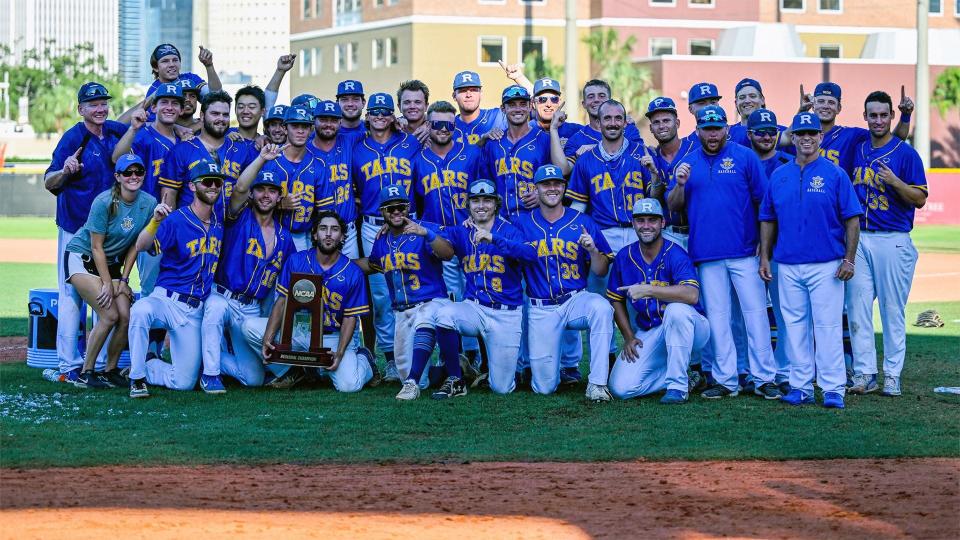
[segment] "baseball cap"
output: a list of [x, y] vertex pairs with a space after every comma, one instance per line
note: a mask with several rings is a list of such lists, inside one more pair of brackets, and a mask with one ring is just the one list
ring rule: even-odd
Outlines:
[[367, 111], [376, 110], [388, 110], [392, 112], [396, 109], [395, 108], [393, 97], [389, 94], [385, 93], [373, 93], [370, 97], [366, 105]]
[[284, 117], [284, 124], [306, 124], [313, 125], [313, 116], [309, 109], [302, 106], [290, 106], [286, 111]]
[[688, 94], [688, 102], [691, 103], [707, 99], [712, 99], [714, 98], [719, 99], [723, 96], [719, 95], [717, 86], [711, 83], [702, 82], [693, 85]]
[[279, 176], [272, 171], [266, 170], [261, 170], [252, 184], [251, 188], [262, 185], [272, 186], [276, 187], [282, 191], [282, 182]]
[[632, 210], [632, 215], [636, 216], [639, 215], [651, 215], [663, 217], [663, 211], [661, 203], [656, 198], [643, 198], [635, 200]]
[[115, 166], [115, 172], [119, 173], [124, 171], [132, 165], [139, 165], [145, 169], [145, 166], [142, 160], [138, 155], [130, 153], [126, 153], [119, 158]]
[[379, 200], [379, 208], [393, 202], [398, 202], [409, 203], [409, 198], [404, 187], [399, 184], [392, 184], [381, 189]]
[[830, 82], [820, 82], [815, 88], [814, 93], [814, 97], [824, 95], [834, 97], [839, 101], [841, 98], [841, 89], [838, 84]]
[[361, 82], [356, 80], [346, 80], [339, 83], [338, 84], [336, 96], [337, 98], [348, 95], [357, 95], [364, 96], [364, 90]]
[[649, 118], [653, 113], [661, 111], [668, 111], [677, 114], [676, 104], [670, 97], [657, 97], [650, 101], [645, 116]]
[[153, 96], [154, 100], [155, 101], [161, 98], [168, 97], [174, 98], [183, 101], [183, 90], [179, 84], [175, 83], [164, 83], [159, 85]]
[[776, 115], [772, 111], [765, 109], [757, 109], [750, 114], [748, 118], [748, 130], [755, 130], [772, 128], [776, 129], [778, 128]]
[[279, 120], [283, 121], [285, 117], [288, 106], [280, 104], [282, 105], [275, 105], [268, 109], [264, 117], [264, 121], [275, 120]]
[[717, 105], [708, 105], [698, 111], [696, 115], [698, 128], [703, 127], [727, 127], [727, 117], [723, 108]]
[[757, 89], [758, 93], [763, 94], [763, 92], [760, 83], [754, 79], [749, 78], [745, 78], [738, 82], [735, 88], [735, 95], [739, 94], [742, 89], [746, 87], [753, 87]]
[[96, 100], [108, 99], [112, 99], [106, 87], [99, 83], [95, 82], [87, 82], [81, 86], [78, 92], [78, 103], [83, 103]]
[[468, 187], [468, 198], [472, 198], [482, 196], [487, 196], [496, 197], [497, 195], [495, 185], [491, 180], [481, 178], [472, 181]]
[[515, 99], [519, 99], [529, 101], [530, 99], [530, 95], [524, 87], [517, 85], [512, 85], [503, 90], [501, 98], [501, 103], [504, 104]]
[[559, 82], [553, 79], [547, 78], [541, 78], [534, 83], [533, 92], [534, 97], [542, 92], [547, 91], [552, 91], [561, 94], [561, 91]]
[[314, 117], [327, 117], [342, 118], [342, 111], [339, 105], [334, 101], [328, 100], [324, 100], [319, 102], [313, 111]]
[[295, 97], [291, 102], [291, 107], [299, 106], [303, 106], [308, 110], [312, 110], [320, 100], [317, 97], [311, 94], [302, 94]]
[[199, 83], [193, 79], [182, 75], [178, 80], [178, 83], [181, 87], [183, 93], [190, 92], [194, 92], [199, 93], [201, 88], [204, 85]]
[[453, 82], [453, 90], [469, 87], [482, 87], [481, 79], [478, 73], [470, 71], [461, 71], [455, 75]]
[[557, 180], [566, 181], [559, 167], [552, 165], [543, 165], [538, 168], [534, 176], [534, 183], [536, 184], [550, 180]]
[[823, 130], [819, 118], [816, 114], [809, 112], [804, 112], [796, 115], [793, 119], [791, 126], [791, 131], [794, 133], [800, 132], [815, 131], [819, 132]]
[[181, 55], [178, 49], [173, 44], [165, 43], [157, 46], [151, 55], [150, 61], [153, 67], [155, 67], [161, 58], [170, 55], [174, 55], [179, 59], [181, 59]]
[[190, 169], [190, 181], [195, 182], [207, 177], [217, 177], [221, 179], [227, 177], [221, 171], [219, 165], [215, 162], [208, 160], [201, 160]]

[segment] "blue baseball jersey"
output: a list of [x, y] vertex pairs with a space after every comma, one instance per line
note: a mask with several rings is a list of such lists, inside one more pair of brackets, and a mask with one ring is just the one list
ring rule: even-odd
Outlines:
[[152, 252], [160, 255], [159, 271], [156, 286], [181, 294], [205, 300], [210, 292], [220, 255], [224, 232], [224, 224], [217, 212], [212, 212], [209, 225], [205, 226], [188, 205], [177, 209], [161, 222], [157, 231]]
[[691, 164], [690, 175], [685, 188], [686, 212], [690, 225], [688, 252], [695, 263], [732, 258], [754, 256], [759, 240], [757, 209], [766, 192], [767, 179], [757, 155], [751, 150], [739, 145], [726, 143], [716, 155], [705, 154], [702, 147], [684, 157], [680, 162]]
[[851, 179], [853, 177], [854, 164], [858, 147], [865, 142], [869, 143], [870, 139], [869, 130], [863, 128], [834, 125], [830, 130], [824, 133], [820, 148], [820, 155], [825, 157], [846, 172]]
[[[675, 175], [675, 171], [676, 167], [686, 155], [698, 148], [698, 145], [694, 144], [686, 138], [680, 138], [680, 146], [678, 150], [671, 160], [667, 160], [659, 146], [652, 150], [655, 165], [657, 169], [660, 180], [666, 184], [666, 191], [669, 191], [676, 184]], [[682, 226], [686, 224], [686, 217], [684, 213], [671, 211], [664, 206], [666, 225], [671, 225]]]
[[414, 175], [413, 190], [418, 214], [423, 220], [443, 226], [449, 226], [461, 223], [469, 216], [467, 208], [467, 185], [479, 176], [481, 161], [481, 152], [478, 147], [460, 142], [454, 142], [452, 147], [442, 159], [430, 147], [424, 147], [414, 158]]
[[[668, 240], [664, 239], [660, 250], [651, 263], [647, 263], [642, 254], [640, 242], [636, 242], [627, 246], [616, 255], [612, 264], [607, 285], [606, 295], [611, 300], [621, 302], [628, 301], [636, 312], [635, 321], [639, 329], [648, 330], [661, 325], [666, 307], [670, 302], [653, 298], [643, 298], [630, 301], [625, 293], [617, 290], [621, 287], [637, 284], [646, 284], [656, 287], [683, 285], [700, 288], [698, 277], [693, 264], [686, 252], [678, 245]], [[693, 306], [703, 315], [703, 309], [699, 302]]]
[[462, 119], [459, 113], [455, 119], [455, 139], [465, 144], [476, 145], [479, 141], [481, 136], [496, 128], [506, 132], [508, 128], [506, 117], [499, 107], [490, 109], [481, 109], [477, 118], [468, 123]]
[[854, 173], [851, 178], [859, 200], [865, 211], [861, 219], [861, 229], [869, 231], [881, 231], [908, 232], [912, 230], [916, 207], [904, 201], [877, 176], [880, 170], [879, 162], [885, 164], [902, 182], [916, 187], [927, 193], [928, 188], [923, 164], [917, 152], [905, 142], [893, 136], [888, 143], [879, 148], [873, 148], [870, 139], [860, 145], [856, 154]]
[[540, 211], [524, 214], [517, 218], [514, 223], [521, 232], [523, 241], [534, 248], [537, 259], [523, 267], [528, 297], [540, 299], [549, 299], [585, 289], [590, 269], [590, 253], [579, 244], [579, 239], [584, 228], [590, 234], [599, 252], [609, 258], [613, 257], [612, 250], [596, 224], [589, 216], [566, 207], [561, 218], [552, 223], [546, 220]]
[[294, 163], [283, 154], [279, 155], [276, 159], [266, 162], [260, 171], [261, 175], [272, 175], [274, 179], [279, 179], [282, 186], [282, 195], [301, 193], [300, 205], [295, 211], [281, 211], [282, 222], [287, 229], [294, 233], [308, 232], [311, 228], [311, 219], [313, 215], [316, 200], [325, 199], [332, 199], [332, 195], [328, 192], [330, 187], [326, 177], [327, 171], [326, 165], [311, 152], [307, 151], [302, 157], [300, 163]]
[[163, 135], [151, 124], [147, 124], [137, 132], [131, 145], [131, 152], [140, 157], [146, 167], [146, 174], [142, 189], [159, 200], [160, 194], [159, 178], [164, 159], [175, 144], [181, 142], [175, 131], [172, 140]]
[[361, 214], [367, 216], [380, 217], [379, 206], [379, 198], [381, 190], [388, 185], [402, 185], [409, 195], [413, 176], [413, 161], [421, 146], [415, 137], [401, 132], [395, 132], [386, 143], [381, 144], [369, 136], [360, 140], [354, 147], [351, 175], [361, 202]]
[[274, 216], [274, 247], [271, 253], [266, 253], [267, 243], [253, 209], [245, 206], [237, 216], [229, 216], [225, 222], [222, 250], [214, 281], [234, 293], [248, 296], [261, 300], [271, 291], [286, 259], [296, 251], [290, 231]]
[[242, 172], [259, 154], [254, 145], [248, 141], [232, 141], [227, 138], [216, 152], [212, 153], [207, 150], [198, 136], [190, 140], [180, 142], [173, 146], [161, 165], [159, 181], [159, 186], [178, 190], [177, 207], [187, 206], [194, 200], [193, 192], [185, 186], [189, 181], [191, 169], [198, 163], [205, 161], [213, 161], [219, 164], [222, 173], [226, 175], [224, 179], [223, 194], [217, 206], [225, 204], [231, 195], [234, 184]]
[[339, 332], [344, 317], [359, 317], [369, 313], [370, 308], [363, 271], [347, 257], [341, 254], [329, 269], [324, 269], [317, 260], [317, 249], [309, 249], [294, 254], [285, 262], [276, 286], [277, 300], [288, 297], [292, 273], [302, 273], [319, 275], [323, 277], [322, 295], [324, 312], [323, 330], [325, 334]]
[[515, 143], [509, 140], [506, 134], [498, 140], [490, 140], [485, 143], [482, 152], [482, 164], [481, 177], [494, 180], [497, 192], [502, 197], [500, 214], [505, 218], [511, 221], [519, 215], [530, 213], [520, 198], [528, 192], [535, 190], [533, 179], [536, 171], [540, 166], [551, 164], [549, 134], [540, 129], [532, 129]]
[[356, 144], [367, 135], [367, 129], [365, 123], [361, 121], [359, 125], [355, 127], [346, 127], [342, 125], [338, 128], [338, 138], [342, 137], [349, 142], [351, 146]]
[[326, 187], [317, 191], [315, 195], [315, 207], [316, 211], [325, 210], [333, 210], [348, 223], [356, 221], [358, 214], [354, 187], [351, 177], [351, 168], [354, 143], [349, 139], [338, 135], [333, 146], [330, 151], [325, 151], [318, 148], [312, 143], [307, 144], [307, 148], [326, 168]]
[[71, 157], [82, 145], [84, 149], [78, 158], [82, 166], [78, 172], [66, 178], [62, 186], [53, 193], [57, 196], [56, 211], [56, 222], [59, 227], [69, 233], [75, 233], [86, 222], [93, 200], [103, 191], [111, 188], [114, 181], [114, 165], [112, 161], [112, 153], [119, 140], [126, 131], [128, 126], [108, 119], [102, 127], [102, 138], [94, 135], [88, 130], [83, 122], [79, 122], [64, 133], [54, 150], [51, 162], [45, 174], [61, 170], [67, 158]]
[[777, 236], [772, 257], [776, 262], [786, 264], [805, 264], [826, 262], [843, 258], [845, 253], [845, 237], [844, 220], [863, 214], [852, 184], [844, 171], [827, 159], [821, 156], [802, 168], [794, 162], [779, 167], [770, 178], [766, 194], [760, 208], [759, 217], [760, 221], [777, 222]]
[[[388, 230], [377, 238], [372, 246], [368, 260], [371, 269], [384, 274], [394, 309], [400, 307], [448, 296], [443, 277], [442, 261], [434, 254], [426, 238], [411, 234], [395, 235]], [[419, 221], [421, 225], [435, 233], [439, 232], [438, 227], [431, 223]]]
[[521, 265], [535, 260], [535, 252], [529, 245], [524, 244], [520, 231], [501, 217], [496, 217], [491, 230], [492, 242], [477, 242], [473, 240], [476, 228], [459, 225], [444, 228], [441, 234], [452, 244], [465, 278], [463, 297], [489, 304], [496, 303], [513, 306], [521, 306], [523, 297]]
[[[594, 145], [599, 143], [602, 139], [602, 135], [599, 130], [595, 129], [588, 124], [583, 126], [580, 130], [569, 137], [564, 146], [564, 152], [567, 157], [575, 156], [578, 149], [585, 145]], [[631, 142], [643, 142], [642, 137], [634, 124], [630, 123], [625, 126], [624, 133], [624, 137]]]
[[[189, 79], [192, 83], [192, 88], [198, 88], [201, 96], [206, 95], [210, 90], [206, 83], [206, 81], [197, 74], [190, 72], [181, 72], [179, 79]], [[146, 96], [152, 96], [158, 89], [161, 84], [170, 84], [166, 82], [162, 82], [158, 79], [154, 79], [147, 91]], [[156, 119], [156, 115], [152, 108], [147, 111], [147, 121], [152, 122]]]
[[794, 160], [794, 157], [780, 150], [778, 150], [769, 158], [760, 161], [767, 177], [770, 178], [773, 172], [782, 165], [790, 163]]
[[588, 204], [588, 212], [598, 226], [604, 229], [614, 227], [631, 227], [634, 200], [645, 198], [647, 186], [650, 180], [650, 173], [639, 161], [648, 152], [642, 143], [626, 141], [627, 147], [618, 158], [608, 161], [601, 156], [598, 146], [580, 156], [573, 168], [566, 193], [571, 200]]

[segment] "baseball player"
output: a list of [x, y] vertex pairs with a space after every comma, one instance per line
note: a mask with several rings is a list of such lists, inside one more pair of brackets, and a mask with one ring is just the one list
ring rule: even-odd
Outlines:
[[[709, 324], [699, 303], [700, 286], [692, 261], [681, 247], [661, 237], [664, 224], [662, 204], [655, 198], [640, 198], [633, 202], [632, 225], [639, 240], [622, 249], [614, 259], [606, 292], [614, 307], [614, 316], [624, 338], [624, 347], [610, 373], [609, 382], [610, 392], [617, 398], [628, 399], [667, 390], [660, 403], [681, 404], [687, 402], [690, 383], [687, 372], [692, 353], [702, 349], [709, 340], [710, 333]], [[627, 301], [633, 306], [636, 316], [632, 325], [627, 309]]]
[[[750, 140], [744, 146], [752, 148], [759, 158], [767, 176], [771, 176], [774, 170], [780, 166], [793, 161], [793, 156], [778, 148], [778, 140], [782, 131], [787, 128], [778, 125], [776, 116], [773, 112], [763, 108], [759, 108], [753, 111], [747, 119], [747, 128], [746, 137]], [[732, 137], [730, 142], [737, 142]]]
[[[698, 113], [700, 109], [712, 105], [719, 106], [719, 103], [722, 98], [716, 85], [711, 83], [701, 82], [693, 85], [688, 93], [688, 110], [695, 119], [698, 118]], [[700, 141], [697, 128], [692, 133], [684, 138], [688, 140], [696, 146], [700, 145]]]
[[361, 140], [365, 135], [367, 129], [362, 118], [363, 111], [366, 104], [364, 90], [360, 81], [352, 80], [346, 80], [338, 83], [336, 100], [341, 109], [342, 118], [340, 122], [340, 135], [353, 141]]
[[234, 96], [234, 106], [238, 124], [236, 132], [243, 140], [254, 141], [260, 136], [258, 131], [264, 111], [267, 110], [264, 90], [254, 85], [246, 85], [238, 90]]
[[[360, 317], [369, 310], [363, 272], [358, 265], [343, 255], [339, 249], [344, 241], [345, 222], [335, 213], [327, 209], [317, 213], [312, 232], [315, 248], [298, 252], [286, 261], [276, 285], [276, 300], [268, 319], [246, 319], [245, 330], [249, 344], [260, 348], [263, 359], [267, 359], [274, 348], [273, 338], [280, 330], [291, 286], [291, 274], [297, 272], [323, 276], [322, 294], [324, 314], [323, 331], [323, 346], [334, 351], [333, 365], [326, 368], [316, 368], [317, 375], [329, 377], [337, 391], [350, 393], [360, 391], [377, 373], [373, 357], [369, 352], [361, 353], [355, 346], [354, 334]], [[289, 388], [303, 378], [302, 369], [270, 363], [269, 368], [280, 376], [277, 382], [288, 381], [274, 386]], [[294, 350], [306, 350], [309, 345], [308, 329], [297, 326], [292, 331]], [[272, 336], [265, 340], [263, 336]]]
[[307, 150], [327, 166], [328, 190], [334, 195], [316, 202], [316, 210], [329, 209], [337, 213], [346, 222], [345, 241], [341, 252], [351, 260], [359, 258], [359, 249], [356, 222], [358, 216], [355, 189], [351, 176], [353, 149], [352, 140], [339, 134], [342, 111], [335, 101], [320, 101], [314, 111], [314, 136], [311, 142], [307, 144]]
[[311, 110], [316, 107], [320, 100], [312, 94], [307, 93], [305, 94], [301, 94], [295, 97], [291, 101], [291, 106], [299, 106]]
[[727, 144], [727, 118], [722, 108], [714, 105], [701, 108], [697, 114], [697, 130], [701, 143], [700, 148], [684, 157], [675, 170], [676, 185], [666, 197], [673, 211], [686, 211], [690, 224], [689, 255], [698, 267], [714, 348], [712, 375], [716, 383], [701, 394], [704, 398], [716, 399], [739, 394], [737, 355], [731, 332], [731, 285], [735, 289], [746, 327], [749, 369], [754, 381], [754, 392], [768, 399], [780, 399], [781, 393], [775, 382], [776, 366], [772, 355], [765, 286], [757, 273], [758, 224], [756, 212], [765, 192], [767, 180], [756, 154], [741, 145]]
[[[857, 148], [854, 160], [853, 184], [864, 213], [860, 222], [860, 238], [855, 261], [857, 271], [846, 287], [846, 307], [851, 330], [854, 377], [850, 392], [860, 394], [877, 390], [877, 366], [872, 317], [874, 299], [878, 299], [883, 330], [883, 395], [901, 396], [900, 377], [906, 355], [904, 309], [907, 302], [917, 260], [917, 253], [909, 234], [912, 229], [915, 210], [924, 206], [928, 193], [923, 164], [916, 150], [889, 132], [894, 115], [890, 96], [877, 90], [866, 97], [864, 115], [871, 137]], [[900, 125], [906, 123], [901, 115]]]
[[[532, 128], [538, 128], [549, 133], [554, 115], [559, 112], [564, 103], [558, 81], [548, 78], [541, 78], [533, 83], [533, 96], [532, 103], [535, 116], [530, 122]], [[564, 113], [564, 121], [560, 126], [558, 131], [560, 138], [561, 149], [568, 139], [584, 127], [582, 124], [567, 121]]]
[[288, 106], [284, 105], [275, 105], [268, 109], [264, 115], [264, 134], [268, 142], [272, 144], [281, 145], [285, 144], [287, 139], [286, 126], [284, 122], [285, 117]]
[[[361, 233], [365, 257], [369, 256], [375, 240], [385, 221], [380, 209], [380, 195], [385, 187], [399, 185], [409, 197], [413, 175], [413, 161], [421, 146], [415, 137], [396, 130], [393, 98], [389, 94], [376, 93], [371, 95], [367, 110], [367, 120], [371, 131], [353, 147], [351, 176], [360, 200], [360, 210], [363, 216]], [[394, 358], [394, 317], [387, 285], [382, 275], [370, 275], [369, 280], [373, 300], [374, 316], [378, 350], [384, 354], [387, 363], [384, 381], [393, 381], [398, 375]]]
[[265, 112], [273, 109], [277, 102], [280, 87], [286, 74], [295, 65], [297, 54], [287, 54], [278, 57], [276, 70], [264, 89], [265, 102], [263, 108]]
[[432, 324], [437, 310], [449, 302], [443, 278], [442, 261], [449, 260], [455, 253], [449, 242], [437, 234], [438, 226], [424, 222], [412, 221], [409, 217], [409, 196], [401, 184], [392, 184], [384, 187], [380, 197], [380, 210], [385, 223], [384, 231], [371, 246], [368, 258], [359, 260], [365, 271], [382, 273], [386, 279], [396, 322], [394, 341], [396, 366], [403, 385], [396, 398], [400, 400], [413, 400], [419, 397], [420, 389], [426, 387], [429, 381], [424, 370], [436, 344], [436, 331]]
[[507, 120], [502, 109], [481, 109], [480, 104], [482, 96], [482, 84], [478, 73], [470, 71], [461, 71], [455, 75], [453, 82], [453, 92], [452, 96], [460, 113], [456, 117], [456, 127], [463, 142], [472, 145], [477, 145], [486, 140], [486, 135], [495, 129], [501, 132], [507, 131]]
[[[765, 98], [759, 82], [749, 78], [745, 78], [738, 82], [735, 88], [735, 103], [741, 121], [730, 125], [729, 130], [729, 140], [749, 148], [752, 144], [751, 129], [749, 119], [753, 112], [760, 110], [766, 110]], [[788, 154], [793, 152], [792, 144], [788, 136], [781, 137], [781, 133], [785, 132], [787, 128], [776, 123], [775, 116], [773, 121], [776, 132], [773, 137], [774, 149], [783, 148]]]
[[45, 188], [57, 197], [56, 221], [58, 229], [58, 312], [57, 345], [60, 379], [71, 383], [76, 380], [83, 362], [77, 347], [81, 299], [75, 288], [69, 284], [64, 273], [63, 256], [67, 245], [87, 219], [94, 199], [115, 182], [113, 175], [112, 151], [127, 129], [124, 124], [108, 120], [110, 95], [104, 86], [95, 82], [87, 82], [79, 88], [77, 112], [83, 119], [65, 132], [54, 150], [51, 162], [45, 173]]
[[[595, 79], [589, 81], [584, 85], [582, 99], [583, 109], [588, 113], [589, 123], [578, 132], [570, 136], [564, 147], [564, 154], [572, 161], [586, 149], [585, 147], [598, 144], [602, 139], [599, 112], [599, 106], [612, 98], [609, 84], [602, 80]], [[636, 142], [642, 141], [642, 137], [631, 119], [627, 117], [623, 135], [629, 140]], [[568, 174], [567, 165], [562, 161], [554, 161], [554, 165], [563, 166], [564, 174]]]
[[587, 272], [606, 275], [612, 252], [594, 221], [584, 214], [563, 206], [565, 182], [559, 166], [545, 165], [537, 170], [534, 178], [539, 199], [539, 208], [516, 219], [515, 224], [522, 234], [523, 241], [536, 249], [537, 260], [524, 266], [524, 278], [530, 299], [528, 337], [529, 360], [532, 372], [532, 387], [535, 393], [552, 394], [560, 382], [560, 343], [563, 330], [589, 330], [590, 348], [590, 372], [585, 397], [591, 401], [610, 401], [610, 395], [606, 387], [609, 370], [608, 354], [613, 327], [613, 309], [603, 297], [586, 291]]
[[201, 96], [213, 91], [218, 91], [223, 88], [213, 61], [212, 52], [201, 45], [199, 49], [198, 59], [205, 69], [207, 77], [206, 81], [194, 73], [181, 71], [181, 53], [173, 44], [165, 43], [157, 46], [151, 55], [150, 60], [151, 68], [155, 79], [151, 84], [146, 93], [146, 99], [137, 106], [148, 111], [148, 121], [152, 123], [155, 119], [155, 113], [149, 109], [157, 89], [162, 85], [180, 81], [189, 81], [189, 87], [196, 90]]
[[441, 234], [451, 243], [465, 277], [464, 301], [443, 305], [435, 315], [436, 336], [447, 378], [440, 390], [431, 396], [435, 399], [447, 399], [467, 393], [457, 356], [458, 348], [458, 336], [482, 337], [486, 348], [489, 368], [488, 377], [490, 388], [497, 394], [511, 393], [515, 387], [515, 376], [521, 343], [522, 309], [521, 264], [535, 260], [534, 250], [523, 243], [519, 231], [499, 215], [500, 198], [492, 181], [478, 178], [469, 184], [468, 193], [469, 218], [464, 225], [445, 227]]
[[181, 114], [177, 121], [177, 126], [185, 129], [191, 133], [195, 133], [202, 129], [203, 122], [202, 119], [194, 118], [200, 98], [200, 92], [204, 87], [198, 87], [194, 81], [188, 78], [182, 78], [175, 82], [181, 88], [184, 99]]
[[[666, 190], [675, 182], [674, 171], [680, 160], [697, 146], [689, 140], [678, 136], [680, 122], [674, 100], [668, 97], [657, 97], [650, 101], [645, 115], [649, 121], [649, 128], [657, 143], [656, 148], [651, 149], [660, 182], [652, 184], [649, 195], [664, 202]], [[686, 251], [687, 247], [689, 229], [683, 212], [673, 212], [668, 210], [665, 214], [666, 225], [662, 230], [662, 235], [667, 239], [679, 245]]]
[[[203, 375], [201, 385], [206, 393], [225, 393], [220, 376], [221, 372], [236, 379], [245, 386], [260, 386], [264, 380], [264, 371], [259, 349], [249, 346], [242, 329], [246, 319], [260, 317], [268, 294], [272, 289], [285, 261], [297, 251], [291, 233], [281, 219], [278, 207], [285, 186], [283, 177], [274, 171], [260, 170], [258, 174], [247, 173], [254, 167], [249, 167], [239, 178], [230, 201], [224, 231], [222, 252], [214, 278], [213, 291], [204, 303], [202, 326], [202, 347]], [[281, 147], [265, 143], [257, 160], [275, 161], [282, 152]], [[221, 344], [226, 327], [233, 352], [226, 352]]]
[[[760, 210], [761, 230], [761, 249], [760, 276], [767, 281], [777, 280], [784, 325], [780, 327], [790, 362], [789, 393], [781, 400], [792, 405], [814, 403], [813, 380], [815, 371], [818, 385], [823, 392], [823, 407], [843, 409], [846, 377], [843, 349], [842, 322], [844, 282], [853, 276], [862, 210], [848, 177], [840, 168], [819, 154], [819, 142], [822, 136], [820, 122], [815, 114], [806, 111], [795, 116], [791, 125], [791, 137], [798, 154], [795, 160], [777, 169], [772, 175]], [[778, 263], [775, 277], [771, 267], [771, 257]]]
[[427, 110], [429, 103], [429, 88], [420, 80], [410, 80], [402, 82], [397, 92], [397, 101], [401, 114], [400, 120], [402, 131], [415, 137], [424, 144], [430, 135], [430, 129], [427, 120]]
[[[161, 255], [159, 275], [153, 293], [135, 303], [131, 309], [128, 335], [131, 361], [130, 376], [130, 398], [149, 398], [148, 383], [179, 390], [192, 390], [196, 384], [201, 365], [201, 328], [204, 301], [210, 293], [223, 239], [223, 221], [213, 207], [222, 194], [225, 175], [217, 163], [204, 159], [190, 169], [190, 182], [187, 187], [194, 195], [189, 204], [174, 211], [164, 203], [158, 204], [153, 217], [138, 237], [136, 245], [138, 250], [151, 250]], [[156, 357], [147, 361], [148, 331], [152, 328], [166, 328], [170, 336], [172, 365]]]

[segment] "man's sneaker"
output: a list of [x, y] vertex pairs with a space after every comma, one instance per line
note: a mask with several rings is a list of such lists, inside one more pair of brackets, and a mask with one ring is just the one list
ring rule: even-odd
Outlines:
[[782, 398], [782, 394], [778, 386], [774, 383], [764, 383], [754, 389], [754, 393], [763, 397], [768, 400], [776, 400]]
[[860, 395], [877, 391], [879, 387], [876, 374], [869, 375], [865, 374], [855, 374], [853, 377], [853, 385], [848, 389], [848, 393]]
[[884, 376], [882, 395], [892, 397], [901, 395], [901, 390], [900, 377]]
[[688, 399], [688, 393], [683, 392], [679, 390], [673, 389], [669, 389], [661, 399], [660, 402], [662, 404], [682, 404], [687, 403]]
[[788, 394], [791, 390], [791, 389], [790, 385], [788, 381], [784, 381], [778, 384], [778, 388], [782, 396], [784, 396]]
[[400, 382], [400, 377], [396, 365], [394, 361], [388, 361], [386, 364], [383, 377], [381, 378], [382, 382]]
[[365, 347], [361, 347], [356, 350], [357, 356], [366, 361], [372, 370], [372, 377], [367, 384], [368, 387], [375, 387], [379, 385], [382, 380], [382, 377], [377, 366], [375, 357], [371, 351]]
[[484, 386], [489, 387], [489, 374], [485, 372], [482, 372], [474, 379], [470, 385], [470, 388], [479, 388]]
[[222, 394], [226, 393], [226, 390], [219, 375], [210, 376], [210, 375], [201, 374], [200, 381], [201, 387], [206, 394]]
[[464, 379], [473, 381], [480, 376], [480, 372], [471, 360], [466, 354], [461, 354], [459, 357], [459, 362], [462, 374]]
[[79, 388], [101, 389], [112, 388], [92, 371], [86, 371], [80, 373], [77, 379], [72, 383]]
[[439, 400], [447, 399], [468, 394], [467, 393], [467, 387], [463, 379], [456, 377], [448, 377], [444, 382], [438, 391], [434, 392], [431, 396], [432, 399]]
[[714, 384], [701, 393], [701, 397], [708, 399], [720, 399], [726, 397], [734, 397], [738, 396], [739, 392], [738, 390], [731, 390], [720, 384]]
[[146, 398], [150, 396], [145, 377], [140, 379], [130, 379], [130, 387], [129, 398]]
[[823, 407], [829, 408], [845, 409], [844, 401], [844, 397], [840, 393], [834, 392], [825, 392], [823, 395]]
[[409, 379], [404, 382], [400, 392], [396, 395], [396, 399], [401, 400], [408, 401], [417, 399], [420, 395], [420, 391], [418, 383], [412, 379]]
[[688, 392], [697, 392], [705, 390], [707, 388], [706, 377], [701, 372], [694, 370], [688, 370]]
[[604, 385], [597, 385], [592, 383], [588, 383], [585, 395], [586, 399], [592, 402], [609, 402], [612, 398], [606, 386]]
[[100, 377], [108, 382], [117, 388], [122, 388], [129, 385], [129, 380], [121, 374], [121, 370], [117, 369], [106, 371], [99, 373]]
[[738, 374], [738, 391], [749, 393], [756, 392], [755, 384], [753, 379], [750, 375], [746, 374]]
[[578, 368], [574, 367], [567, 368], [561, 368], [560, 373], [560, 385], [575, 385], [580, 383], [582, 379], [582, 376]]
[[290, 389], [300, 383], [305, 379], [305, 374], [301, 368], [293, 366], [284, 375], [277, 377], [268, 383], [266, 386], [277, 389]]
[[813, 404], [815, 401], [813, 395], [805, 392], [799, 389], [792, 389], [786, 396], [782, 397], [780, 401], [795, 406], [799, 406], [809, 404]]

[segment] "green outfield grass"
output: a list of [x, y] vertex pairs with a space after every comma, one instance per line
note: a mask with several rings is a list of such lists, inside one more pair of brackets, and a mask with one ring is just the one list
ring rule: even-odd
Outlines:
[[956, 226], [942, 225], [926, 225], [917, 227], [911, 234], [913, 240], [918, 250], [922, 252], [960, 253], [960, 227]]
[[49, 217], [0, 217], [0, 238], [41, 239], [57, 239], [57, 227], [53, 219]]

